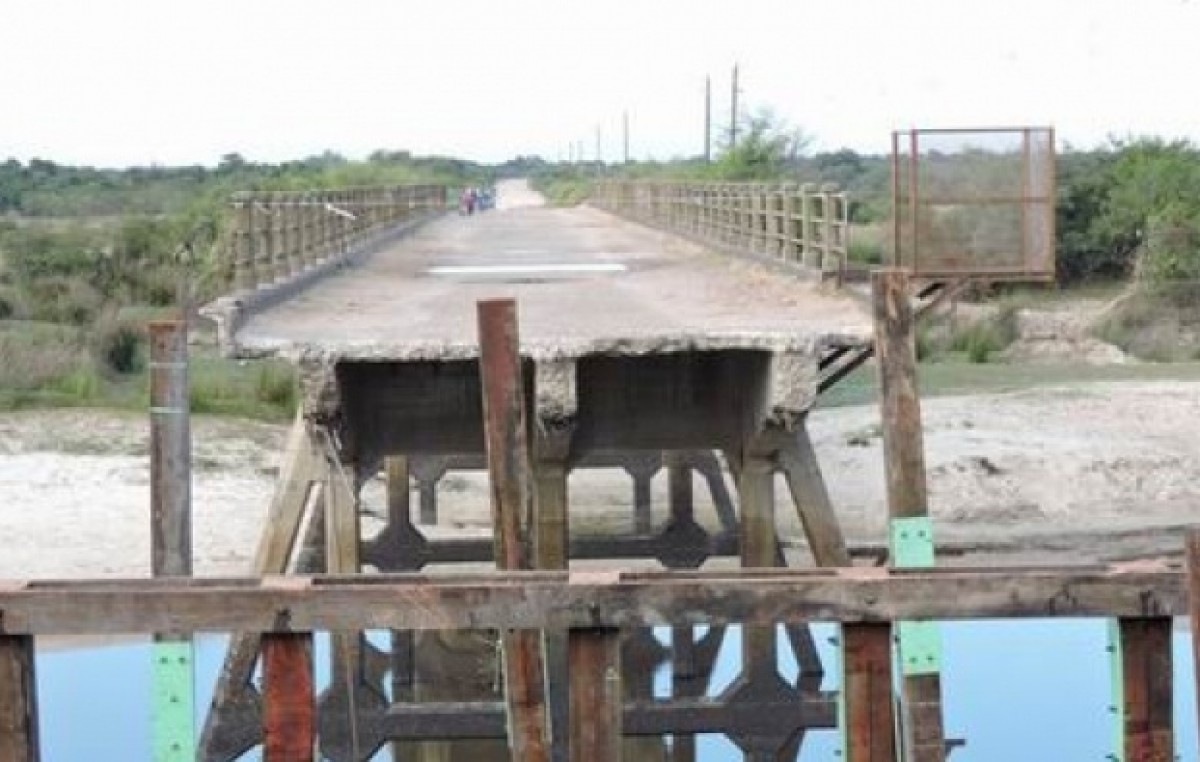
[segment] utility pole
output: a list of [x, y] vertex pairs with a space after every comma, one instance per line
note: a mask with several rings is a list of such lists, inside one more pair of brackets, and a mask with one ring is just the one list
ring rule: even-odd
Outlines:
[[628, 164], [630, 159], [629, 156], [629, 115], [627, 110], [623, 114], [623, 163]]
[[731, 91], [730, 134], [729, 148], [735, 148], [737, 143], [738, 123], [738, 99], [739, 95], [738, 76], [738, 65], [735, 63], [732, 70]]
[[595, 156], [598, 163], [603, 163], [602, 142], [602, 129], [600, 125], [597, 125], [595, 139], [596, 137], [596, 151]]
[[711, 118], [712, 114], [711, 97], [711, 76], [706, 76], [705, 85], [704, 124], [704, 160], [706, 164], [711, 163]]

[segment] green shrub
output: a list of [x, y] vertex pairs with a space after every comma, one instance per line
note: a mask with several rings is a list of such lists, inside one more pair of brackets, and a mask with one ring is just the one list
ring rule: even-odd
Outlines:
[[145, 341], [143, 333], [135, 324], [119, 319], [113, 311], [103, 316], [92, 333], [90, 343], [93, 356], [103, 372], [121, 375], [139, 372], [143, 366], [143, 345]]
[[10, 319], [25, 317], [25, 305], [24, 300], [19, 290], [13, 286], [0, 286], [0, 319]]

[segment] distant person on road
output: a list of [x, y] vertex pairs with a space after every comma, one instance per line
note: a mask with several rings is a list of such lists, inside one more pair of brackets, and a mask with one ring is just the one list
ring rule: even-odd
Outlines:
[[460, 198], [460, 213], [470, 215], [474, 213], [477, 200], [476, 190], [472, 187], [468, 187], [464, 189]]

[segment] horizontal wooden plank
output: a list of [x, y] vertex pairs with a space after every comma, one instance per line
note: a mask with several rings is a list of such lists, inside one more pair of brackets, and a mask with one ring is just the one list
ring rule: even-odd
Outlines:
[[449, 629], [613, 627], [736, 623], [759, 624], [824, 621], [849, 623], [909, 619], [1174, 616], [1186, 613], [1184, 573], [1165, 564], [1113, 566], [899, 571], [878, 568], [639, 573], [573, 576], [563, 572], [510, 572], [468, 575], [377, 575], [247, 579], [178, 579], [0, 584], [0, 631], [9, 634], [98, 634], [148, 632], [400, 629], [405, 630]]

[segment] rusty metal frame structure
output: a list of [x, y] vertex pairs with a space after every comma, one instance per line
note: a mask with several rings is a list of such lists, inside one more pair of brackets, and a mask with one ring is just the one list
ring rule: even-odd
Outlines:
[[[912, 129], [892, 132], [891, 181], [892, 211], [890, 265], [907, 269], [915, 277], [928, 280], [951, 280], [964, 277], [990, 280], [1046, 282], [1055, 276], [1055, 140], [1053, 127], [1009, 127]], [[1020, 141], [1008, 168], [1019, 167], [1018, 188], [988, 188], [989, 178], [978, 178], [985, 186], [977, 192], [951, 182], [949, 191], [932, 195], [926, 185], [927, 171], [935, 159], [944, 166], [956, 161], [955, 155], [927, 146], [938, 140], [962, 140], [961, 154], [978, 156], [988, 154], [968, 141], [974, 139], [1015, 139]], [[1007, 208], [1014, 208], [1018, 214], [1017, 251], [1006, 252], [1007, 262], [988, 262], [996, 257], [985, 249], [990, 241], [966, 243], [945, 240], [950, 235], [935, 233], [936, 218], [953, 214], [969, 225], [976, 222], [983, 211]]]

